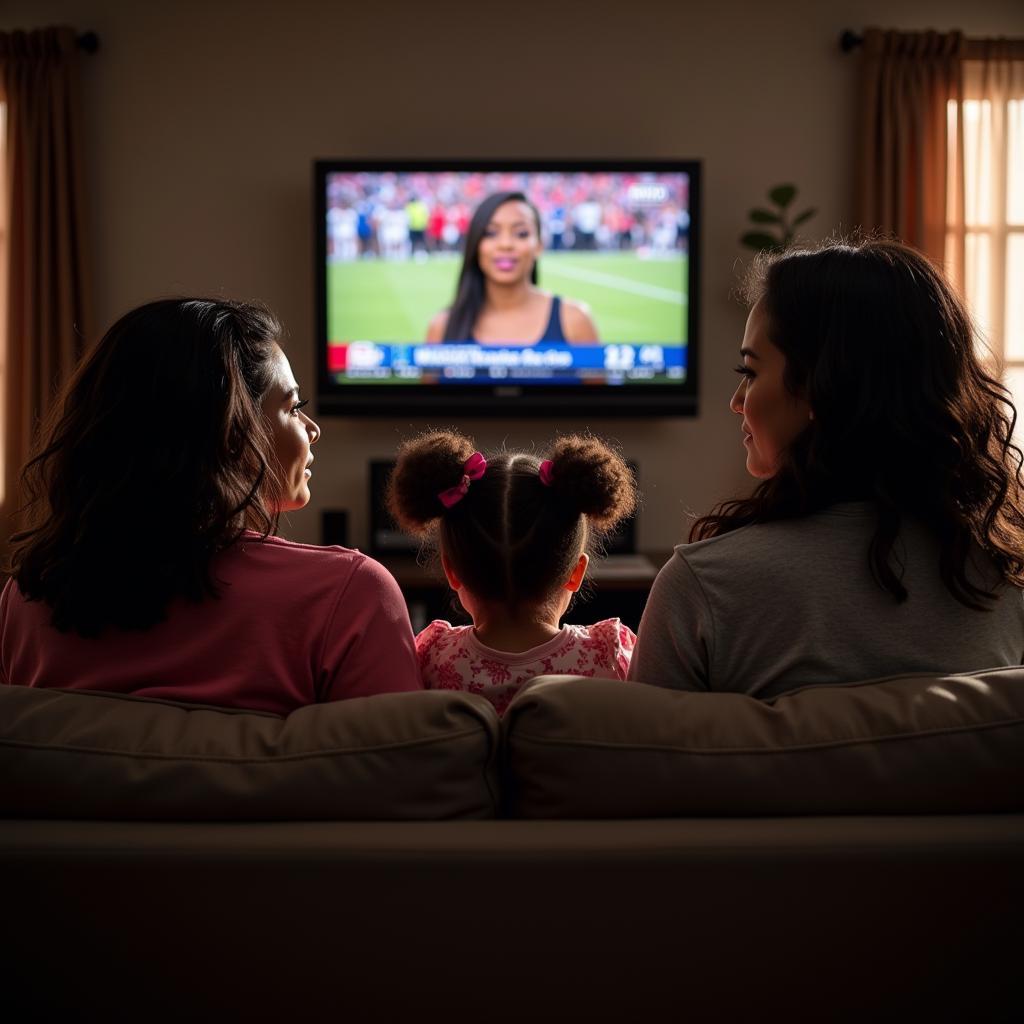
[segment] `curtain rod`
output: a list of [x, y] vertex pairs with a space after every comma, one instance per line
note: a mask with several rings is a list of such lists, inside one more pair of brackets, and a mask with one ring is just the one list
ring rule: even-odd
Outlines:
[[96, 32], [92, 31], [87, 31], [77, 36], [77, 44], [79, 49], [90, 55], [96, 53], [99, 48], [100, 42], [99, 38]]
[[[961, 54], [961, 59], [985, 59], [987, 40], [983, 39], [964, 39]], [[844, 29], [839, 36], [839, 47], [844, 54], [849, 54], [863, 45], [864, 36], [849, 29]], [[1013, 60], [1024, 60], [1024, 40], [1018, 39], [999, 39], [1000, 43], [1009, 45]]]

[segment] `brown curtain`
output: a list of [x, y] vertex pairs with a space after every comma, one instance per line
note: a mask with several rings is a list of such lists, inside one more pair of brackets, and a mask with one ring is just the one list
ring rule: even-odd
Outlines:
[[30, 32], [0, 33], [0, 102], [5, 103], [7, 120], [5, 209], [8, 234], [6, 281], [7, 309], [0, 328], [6, 339], [3, 380], [3, 528], [0, 545], [5, 544], [11, 525], [10, 516], [19, 506], [18, 476], [30, 449], [41, 417], [49, 410], [56, 389], [66, 378], [82, 352], [91, 331], [91, 287], [87, 266], [81, 105], [76, 34], [68, 28], [49, 28]]
[[895, 235], [941, 262], [945, 251], [947, 198], [947, 103], [960, 97], [960, 60], [964, 42], [961, 33], [907, 33], [870, 28], [864, 32], [863, 95], [859, 157], [860, 161], [858, 218], [861, 228], [878, 229]]

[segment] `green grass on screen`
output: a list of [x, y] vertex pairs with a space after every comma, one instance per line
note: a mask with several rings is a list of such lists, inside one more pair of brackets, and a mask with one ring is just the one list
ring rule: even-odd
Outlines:
[[[569, 253], [543, 253], [540, 263], [540, 286], [560, 296], [588, 304], [602, 341], [685, 343], [686, 298], [682, 293], [686, 257], [642, 260], [632, 253]], [[377, 260], [327, 264], [328, 336], [331, 341], [413, 342], [423, 340], [431, 317], [451, 303], [462, 259], [455, 257], [431, 258], [423, 262], [392, 262]]]

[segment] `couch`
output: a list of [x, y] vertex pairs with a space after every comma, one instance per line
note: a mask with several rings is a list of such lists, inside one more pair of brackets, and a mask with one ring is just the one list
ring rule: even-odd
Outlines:
[[844, 686], [808, 687], [764, 703], [739, 694], [694, 694], [611, 680], [544, 677], [520, 692], [502, 722], [477, 695], [442, 691], [381, 696], [301, 709], [288, 718], [106, 694], [0, 686], [0, 876], [4, 883], [4, 947], [0, 962], [0, 1005], [20, 1020], [567, 1020], [1014, 1020], [1024, 1013], [1024, 668], [940, 677], [904, 676]]

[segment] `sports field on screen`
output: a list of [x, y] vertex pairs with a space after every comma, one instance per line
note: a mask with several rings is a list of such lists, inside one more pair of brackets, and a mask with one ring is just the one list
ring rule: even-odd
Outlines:
[[[687, 300], [681, 283], [686, 279], [686, 254], [677, 252], [666, 256], [642, 258], [632, 252], [544, 252], [539, 263], [539, 287], [561, 296], [588, 304], [602, 342], [686, 344]], [[410, 343], [424, 340], [430, 318], [451, 304], [462, 258], [454, 254], [450, 256], [432, 256], [422, 261], [359, 260], [352, 262], [327, 262], [328, 340], [332, 342], [371, 341], [383, 343]]]

